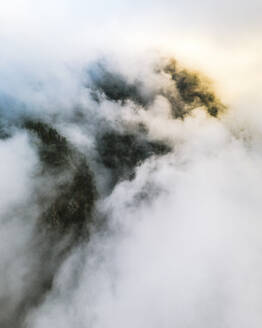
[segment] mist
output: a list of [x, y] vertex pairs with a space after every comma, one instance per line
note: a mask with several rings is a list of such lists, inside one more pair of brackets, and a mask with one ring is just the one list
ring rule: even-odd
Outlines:
[[84, 1], [49, 1], [13, 0], [0, 5], [0, 156], [0, 326], [4, 328], [53, 328], [185, 327], [260, 327], [262, 323], [261, 206], [262, 163], [261, 68], [261, 23], [259, 12], [261, 6], [258, 1], [183, 2], [113, 1], [109, 3]]

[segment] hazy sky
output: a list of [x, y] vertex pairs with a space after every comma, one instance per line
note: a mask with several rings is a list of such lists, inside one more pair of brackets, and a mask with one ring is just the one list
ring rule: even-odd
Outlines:
[[[261, 64], [262, 4], [260, 0], [242, 1], [233, 0], [229, 1], [188, 1], [151, 1], [147, 0], [121, 1], [116, 0], [110, 1], [59, 0], [55, 1], [22, 0], [1, 1], [0, 8], [0, 40], [1, 44], [0, 71], [3, 77], [8, 62], [13, 67], [35, 71], [34, 65], [46, 67], [46, 71], [56, 62], [68, 63], [73, 60], [82, 62], [99, 53], [114, 52], [118, 54], [124, 53], [133, 56], [138, 52], [143, 52], [149, 49], [172, 54], [188, 64], [205, 71], [215, 80], [219, 82], [219, 86], [230, 99], [237, 92], [244, 92], [258, 84], [261, 71]], [[250, 88], [251, 79], [253, 83]]]

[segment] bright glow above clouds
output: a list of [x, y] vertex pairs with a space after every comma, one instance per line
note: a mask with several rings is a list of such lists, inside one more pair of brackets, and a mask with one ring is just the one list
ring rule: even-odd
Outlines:
[[261, 7], [261, 1], [219, 1], [215, 2], [203, 1], [163, 1], [159, 2], [141, 1], [120, 1], [114, 0], [109, 3], [102, 1], [93, 2], [89, 1], [48, 1], [12, 0], [0, 4], [0, 35], [2, 46], [2, 61], [6, 67], [8, 61], [14, 64], [18, 61], [23, 65], [23, 60], [29, 60], [28, 66], [35, 62], [37, 66], [43, 62], [71, 62], [72, 60], [83, 61], [87, 58], [108, 52], [117, 54], [124, 53], [132, 57], [134, 54], [143, 52], [147, 49], [154, 49], [164, 53], [168, 52], [183, 61], [188, 65], [204, 71], [216, 82], [230, 103], [233, 95], [240, 96], [244, 91], [253, 92], [252, 97], [256, 97], [253, 86], [259, 84], [261, 72], [261, 20], [259, 14]]

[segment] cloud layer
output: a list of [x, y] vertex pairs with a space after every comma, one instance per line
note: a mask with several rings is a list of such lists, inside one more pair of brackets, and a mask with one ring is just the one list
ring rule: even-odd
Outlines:
[[120, 327], [234, 327], [261, 327], [261, 212], [260, 187], [262, 181], [261, 96], [259, 90], [261, 66], [259, 3], [254, 0], [250, 2], [211, 3], [205, 0], [199, 3], [166, 1], [152, 4], [147, 1], [96, 3], [80, 1], [45, 1], [14, 0], [0, 6], [1, 31], [0, 94], [0, 195], [0, 324], [2, 328], [87, 327], [101, 328]]

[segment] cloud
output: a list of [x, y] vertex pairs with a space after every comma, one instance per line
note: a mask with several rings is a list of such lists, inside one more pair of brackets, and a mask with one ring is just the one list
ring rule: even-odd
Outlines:
[[[0, 69], [0, 173], [0, 231], [0, 285], [0, 327], [28, 328], [57, 327], [189, 327], [260, 327], [262, 320], [260, 312], [261, 264], [260, 212], [261, 156], [261, 96], [260, 89], [261, 63], [259, 1], [253, 0], [248, 3], [241, 1], [221, 2], [132, 1], [93, 2], [12, 0], [0, 5], [0, 38], [2, 46]], [[173, 55], [178, 62], [168, 61]]]
[[99, 210], [107, 216], [107, 229], [95, 234], [89, 243], [78, 248], [65, 263], [56, 279], [53, 292], [49, 294], [43, 305], [34, 312], [29, 320], [29, 327], [43, 327], [47, 325], [59, 327], [70, 327], [74, 325], [97, 327], [126, 326], [135, 327], [162, 325], [166, 327], [177, 325], [184, 327], [191, 325], [198, 327], [208, 327], [212, 324], [218, 327], [237, 325], [244, 328], [248, 322], [257, 327], [261, 321], [261, 313], [257, 306], [261, 301], [257, 289], [261, 285], [260, 246], [260, 209], [259, 190], [261, 155], [252, 152], [242, 139], [234, 137], [223, 123], [207, 117], [197, 111], [194, 116], [179, 122], [172, 120], [174, 140], [180, 139], [176, 146], [175, 151], [160, 158], [151, 158], [136, 169], [136, 179], [119, 183], [108, 197], [100, 201]]

